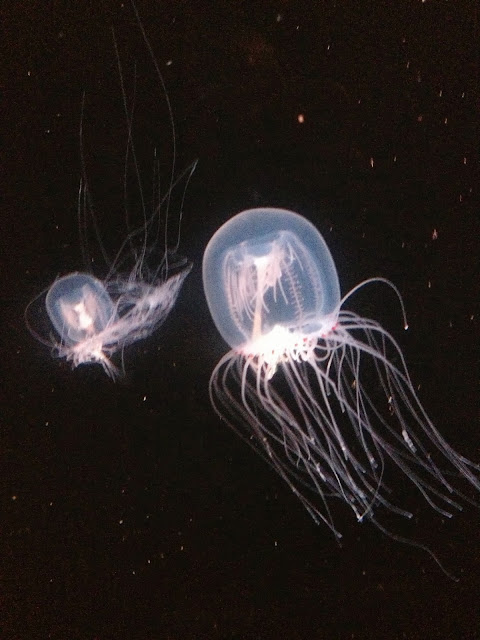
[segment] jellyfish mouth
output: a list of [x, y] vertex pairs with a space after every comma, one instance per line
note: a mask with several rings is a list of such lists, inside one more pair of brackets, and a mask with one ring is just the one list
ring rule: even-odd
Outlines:
[[305, 334], [297, 330], [277, 324], [267, 333], [258, 338], [243, 345], [238, 351], [241, 355], [258, 366], [264, 368], [269, 379], [273, 377], [279, 364], [283, 362], [294, 361], [298, 362], [308, 360], [311, 356], [318, 339], [318, 334]]
[[88, 338], [77, 344], [70, 346], [57, 344], [55, 348], [58, 356], [63, 357], [72, 363], [74, 368], [82, 364], [90, 364], [95, 363], [101, 365], [109, 377], [115, 380], [120, 374], [120, 370], [113, 364], [108, 355], [108, 350], [106, 352], [101, 333]]
[[91, 362], [96, 362], [103, 363], [107, 358], [107, 357], [103, 349], [104, 346], [102, 338], [102, 333], [90, 336], [81, 342], [73, 346], [70, 350], [72, 355], [72, 359], [78, 364], [81, 364]]

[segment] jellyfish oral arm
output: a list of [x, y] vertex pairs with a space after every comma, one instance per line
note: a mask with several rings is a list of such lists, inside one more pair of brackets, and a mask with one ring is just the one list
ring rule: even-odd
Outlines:
[[88, 311], [87, 306], [84, 302], [80, 302], [74, 305], [66, 304], [62, 301], [60, 301], [60, 306], [61, 312], [66, 321], [66, 325], [84, 331], [88, 334], [94, 333], [94, 320], [92, 316]]
[[93, 320], [87, 311], [83, 303], [80, 303], [74, 307], [74, 310], [77, 315], [79, 327], [87, 331], [91, 331], [93, 324]]
[[269, 262], [268, 257], [264, 256], [255, 259], [254, 262], [256, 268], [257, 278], [257, 284], [255, 300], [252, 334], [252, 340], [255, 341], [261, 336], [262, 330], [262, 311], [264, 303], [263, 301], [265, 289], [267, 285], [267, 271]]

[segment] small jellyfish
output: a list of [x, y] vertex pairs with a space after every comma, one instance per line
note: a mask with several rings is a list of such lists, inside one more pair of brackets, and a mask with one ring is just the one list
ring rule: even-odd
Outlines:
[[[155, 150], [153, 162], [153, 196], [148, 203], [140, 169], [140, 161], [134, 143], [134, 126], [133, 115], [137, 110], [136, 70], [133, 95], [129, 100], [124, 87], [124, 77], [115, 37], [114, 42], [117, 57], [126, 129], [126, 147], [124, 151], [123, 190], [126, 229], [125, 236], [113, 259], [109, 259], [104, 243], [101, 238], [89, 188], [83, 145], [84, 97], [80, 128], [81, 176], [78, 201], [78, 220], [81, 245], [86, 271], [69, 273], [57, 279], [28, 305], [25, 314], [27, 327], [36, 338], [51, 348], [54, 355], [71, 362], [74, 368], [80, 364], [99, 363], [113, 380], [123, 372], [123, 351], [126, 346], [148, 336], [163, 323], [174, 306], [183, 283], [191, 268], [191, 263], [178, 254], [184, 198], [189, 181], [195, 169], [196, 161], [179, 175], [175, 175], [176, 148], [174, 123], [170, 103], [163, 78], [135, 6], [131, 3], [154, 66], [156, 76], [162, 90], [170, 120], [173, 155], [169, 184], [164, 194], [159, 191], [159, 164]], [[182, 185], [180, 209], [174, 244], [169, 241], [169, 222], [172, 193]], [[95, 258], [90, 254], [91, 236], [96, 242], [97, 253], [101, 255], [106, 266], [103, 275], [90, 273]], [[44, 306], [54, 332], [42, 326], [40, 307]], [[134, 227], [132, 205], [134, 198], [137, 204], [138, 226]], [[112, 360], [112, 356], [120, 351], [122, 355], [120, 368]], [[128, 190], [134, 182], [135, 198]]]
[[378, 323], [343, 308], [346, 301], [361, 288], [376, 281], [388, 285], [398, 297], [407, 329], [403, 302], [395, 285], [380, 277], [361, 282], [341, 299], [338, 275], [330, 251], [317, 229], [301, 215], [282, 209], [257, 208], [237, 214], [216, 231], [207, 246], [203, 261], [203, 282], [209, 309], [218, 330], [231, 349], [217, 364], [209, 381], [210, 398], [217, 413], [276, 470], [317, 522], [325, 522], [338, 540], [341, 536], [334, 523], [330, 503], [335, 498], [349, 506], [358, 521], [369, 520], [388, 535], [426, 550], [438, 562], [427, 547], [390, 533], [376, 517], [379, 506], [410, 519], [413, 515], [402, 505], [394, 487], [388, 484], [395, 468], [409, 479], [431, 507], [448, 518], [466, 496], [455, 486], [455, 479], [480, 491], [479, 466], [454, 451], [437, 430], [419, 400], [398, 342]]
[[191, 268], [190, 263], [183, 263], [178, 272], [168, 277], [150, 281], [131, 273], [124, 276], [117, 274], [114, 278], [102, 281], [87, 273], [75, 272], [59, 278], [51, 285], [45, 297], [46, 310], [58, 337], [46, 343], [53, 348], [55, 355], [72, 362], [73, 367], [86, 363], [100, 363], [110, 377], [115, 378], [122, 372], [111, 360], [111, 356], [130, 344], [148, 336], [164, 322], [174, 305], [182, 285]]

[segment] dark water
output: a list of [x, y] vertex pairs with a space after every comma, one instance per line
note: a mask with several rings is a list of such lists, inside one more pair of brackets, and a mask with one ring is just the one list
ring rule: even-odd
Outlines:
[[86, 163], [104, 243], [114, 247], [124, 229], [122, 190], [126, 130], [111, 29], [114, 25], [128, 93], [132, 95], [134, 60], [137, 64], [136, 146], [148, 179], [154, 146], [167, 184], [172, 152], [168, 112], [132, 10], [119, 2], [17, 3], [6, 10], [2, 120], [4, 126], [2, 230], [2, 366], [0, 560], [0, 635], [2, 639], [152, 639], [479, 638], [480, 537], [478, 509], [470, 505], [450, 522], [438, 517], [402, 479], [394, 476], [394, 489], [404, 494], [416, 517], [408, 524], [386, 514], [384, 521], [399, 533], [427, 544], [461, 581], [449, 581], [425, 553], [385, 538], [367, 524], [357, 525], [349, 509], [335, 508], [335, 523], [345, 536], [340, 549], [326, 528], [316, 526], [281, 481], [213, 413], [206, 393], [210, 372], [226, 349], [209, 316], [202, 293], [200, 271], [203, 248], [218, 226], [239, 210], [259, 205], [283, 206], [304, 214], [324, 234], [336, 262], [343, 291], [372, 274], [391, 278], [403, 292], [411, 329], [404, 334], [398, 309], [390, 293], [374, 287], [351, 302], [357, 312], [376, 317], [401, 341], [425, 406], [451, 444], [472, 459], [480, 460], [478, 371], [479, 307], [479, 42], [478, 9], [473, 2], [197, 2], [139, 2], [138, 7], [168, 88], [176, 122], [178, 170], [198, 158], [199, 165], [187, 192], [181, 250], [195, 263], [177, 305], [161, 330], [125, 352], [126, 379], [114, 385], [95, 365], [72, 370], [33, 340], [24, 327], [23, 312], [28, 302], [59, 274], [82, 268], [77, 226], [76, 200], [80, 170], [79, 125], [82, 93], [86, 91], [84, 125]]

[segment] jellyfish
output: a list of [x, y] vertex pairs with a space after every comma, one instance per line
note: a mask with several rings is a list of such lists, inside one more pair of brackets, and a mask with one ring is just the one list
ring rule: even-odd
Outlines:
[[[154, 151], [151, 186], [153, 194], [149, 202], [140, 168], [141, 164], [134, 141], [134, 115], [138, 106], [136, 78], [131, 98], [127, 96], [120, 56], [114, 34], [114, 45], [117, 58], [126, 127], [123, 175], [125, 235], [113, 258], [109, 257], [100, 233], [87, 174], [83, 138], [85, 95], [82, 101], [80, 131], [81, 176], [78, 197], [78, 224], [85, 271], [76, 271], [59, 277], [29, 303], [25, 312], [25, 318], [28, 329], [38, 340], [51, 348], [53, 354], [72, 363], [74, 368], [82, 364], [98, 363], [113, 380], [124, 372], [123, 355], [125, 347], [152, 334], [165, 320], [174, 306], [182, 286], [191, 269], [191, 263], [178, 253], [184, 200], [188, 184], [196, 166], [196, 161], [176, 176], [176, 135], [171, 106], [164, 80], [134, 3], [131, 3], [160, 84], [170, 120], [173, 155], [170, 177], [165, 193], [160, 192], [159, 162]], [[172, 244], [170, 237], [169, 223], [172, 193], [182, 186], [177, 230]], [[104, 265], [102, 274], [91, 272], [95, 259], [90, 250], [93, 238]], [[115, 364], [111, 358], [117, 353], [121, 353], [121, 365]], [[45, 310], [48, 317], [48, 326], [42, 326], [42, 315]], [[135, 198], [138, 211], [132, 211], [132, 202]], [[127, 190], [134, 184], [134, 195]], [[140, 221], [134, 226], [135, 214]]]
[[[403, 302], [396, 285], [381, 277], [364, 280], [341, 299], [339, 280], [332, 256], [320, 232], [300, 214], [278, 208], [256, 208], [237, 214], [216, 231], [205, 249], [203, 264], [203, 283], [209, 310], [219, 333], [232, 349], [216, 365], [209, 383], [210, 398], [216, 412], [280, 475], [317, 523], [325, 523], [338, 541], [342, 536], [332, 516], [332, 501], [338, 500], [350, 507], [357, 521], [370, 520], [383, 532], [407, 543], [411, 541], [390, 532], [376, 514], [380, 508], [411, 519], [412, 515], [384, 477], [391, 479], [395, 469], [404, 475], [435, 511], [448, 518], [463, 505], [463, 484], [480, 490], [479, 466], [455, 451], [443, 438], [423, 408], [408, 371], [405, 359], [397, 340], [375, 320], [363, 318], [344, 306], [359, 289], [376, 282], [387, 285], [398, 298], [406, 329], [407, 325]], [[411, 542], [426, 550], [438, 561], [426, 546]]]
[[46, 292], [45, 305], [47, 313], [58, 337], [46, 340], [32, 329], [37, 338], [52, 348], [56, 356], [71, 362], [74, 368], [81, 364], [98, 363], [113, 380], [124, 371], [112, 362], [111, 356], [130, 344], [148, 336], [165, 321], [175, 303], [182, 285], [191, 268], [191, 264], [185, 263], [175, 275], [155, 280], [142, 279], [135, 271], [125, 276], [120, 274], [111, 279], [103, 281], [88, 273], [74, 272], [56, 279]]

